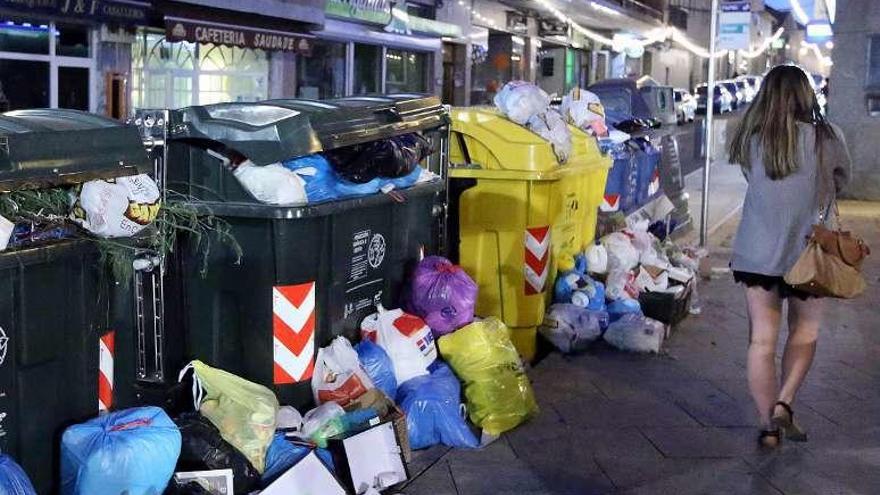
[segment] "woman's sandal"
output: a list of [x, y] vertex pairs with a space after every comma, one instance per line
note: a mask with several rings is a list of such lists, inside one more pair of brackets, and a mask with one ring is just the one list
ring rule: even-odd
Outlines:
[[758, 442], [761, 447], [768, 448], [778, 448], [781, 444], [781, 434], [780, 429], [776, 428], [771, 430], [760, 430], [758, 438]]
[[[774, 427], [782, 431], [786, 439], [797, 442], [807, 442], [807, 434], [794, 423], [794, 414], [790, 405], [783, 401], [777, 401], [774, 407], [774, 414], [772, 419], [772, 423]], [[780, 407], [785, 411], [781, 414], [775, 414], [776, 405]]]

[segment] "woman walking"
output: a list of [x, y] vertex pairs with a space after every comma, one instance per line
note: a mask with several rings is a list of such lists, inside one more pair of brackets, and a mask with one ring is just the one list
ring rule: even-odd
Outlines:
[[[763, 447], [777, 447], [784, 437], [794, 441], [806, 441], [807, 436], [795, 423], [792, 405], [813, 361], [823, 312], [823, 301], [793, 288], [785, 283], [783, 277], [794, 264], [805, 247], [812, 225], [824, 221], [834, 197], [849, 180], [850, 158], [840, 130], [824, 118], [806, 73], [796, 66], [784, 65], [773, 68], [764, 79], [758, 95], [733, 134], [729, 149], [730, 161], [741, 166], [748, 184], [741, 220], [734, 245], [731, 263], [735, 280], [745, 286], [750, 326], [747, 368], [749, 388], [759, 416], [761, 428], [758, 440]], [[782, 358], [781, 378], [777, 377], [775, 355], [783, 313], [783, 304], [787, 301], [788, 334]]]

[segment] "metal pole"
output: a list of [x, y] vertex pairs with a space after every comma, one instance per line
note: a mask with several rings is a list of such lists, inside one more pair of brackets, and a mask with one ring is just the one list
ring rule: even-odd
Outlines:
[[706, 99], [706, 130], [705, 145], [706, 153], [703, 173], [702, 206], [700, 233], [700, 246], [705, 247], [708, 243], [709, 190], [710, 180], [710, 168], [712, 160], [713, 144], [712, 140], [713, 134], [714, 107], [715, 69], [716, 37], [718, 0], [711, 0], [711, 7], [708, 79]]

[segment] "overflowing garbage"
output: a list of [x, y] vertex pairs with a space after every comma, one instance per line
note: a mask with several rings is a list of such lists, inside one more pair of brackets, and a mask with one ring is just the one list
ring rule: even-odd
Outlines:
[[419, 133], [411, 133], [380, 140], [331, 150], [261, 166], [246, 159], [234, 165], [232, 159], [219, 154], [214, 154], [230, 169], [239, 182], [255, 199], [265, 204], [292, 206], [321, 203], [405, 189], [417, 184], [439, 180], [438, 176], [418, 164], [434, 152], [431, 143]]
[[543, 138], [551, 144], [558, 161], [562, 164], [566, 163], [572, 151], [572, 136], [565, 120], [561, 114], [550, 106], [550, 96], [536, 85], [525, 81], [518, 80], [506, 83], [494, 98], [494, 102], [499, 111], [513, 122], [522, 125]]
[[[191, 390], [191, 399], [173, 419], [162, 407], [137, 407], [110, 412], [68, 427], [61, 438], [61, 494], [76, 495], [103, 493], [156, 494], [334, 493], [375, 494], [408, 480], [406, 465], [411, 451], [441, 445], [457, 448], [477, 448], [539, 413], [524, 366], [503, 323], [495, 318], [479, 318], [474, 315], [475, 283], [461, 268], [440, 257], [431, 256], [420, 261], [406, 291], [407, 305], [416, 314], [377, 306], [375, 313], [363, 321], [359, 343], [340, 335], [317, 351], [312, 379], [315, 407], [305, 412], [280, 403], [271, 389], [194, 359], [178, 375], [184, 390]], [[23, 471], [8, 456], [0, 456], [0, 485], [6, 494], [27, 495], [35, 493]], [[598, 330], [599, 320], [591, 316], [587, 324], [571, 322]]]
[[554, 347], [564, 353], [581, 351], [600, 338], [612, 346], [625, 351], [658, 353], [672, 325], [676, 325], [689, 314], [697, 312], [698, 305], [696, 289], [699, 261], [706, 253], [694, 248], [681, 248], [668, 239], [661, 240], [649, 231], [650, 220], [633, 216], [625, 228], [602, 237], [574, 259], [573, 268], [559, 273], [554, 288], [554, 304], [550, 306], [539, 331]]

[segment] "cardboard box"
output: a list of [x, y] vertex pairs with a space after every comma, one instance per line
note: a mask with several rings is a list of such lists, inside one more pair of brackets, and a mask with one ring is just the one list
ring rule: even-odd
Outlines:
[[336, 473], [346, 486], [355, 494], [361, 494], [371, 487], [381, 491], [408, 480], [408, 474], [402, 450], [399, 444], [393, 421], [384, 421], [360, 432], [329, 439], [328, 446], [333, 456]]
[[234, 495], [233, 480], [233, 473], [232, 469], [216, 469], [218, 470], [178, 472], [173, 475], [179, 484], [185, 484], [192, 481], [196, 481], [213, 495]]
[[341, 483], [318, 457], [313, 450], [308, 455], [279, 477], [265, 489], [259, 493], [262, 495], [347, 495], [348, 493]]

